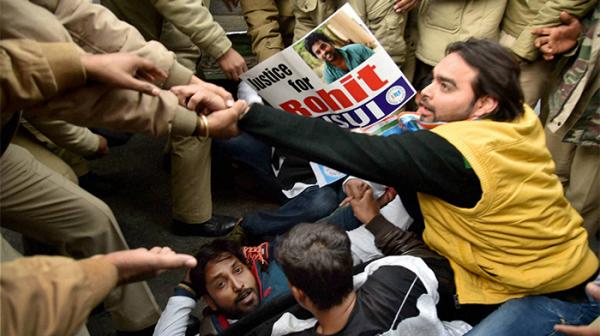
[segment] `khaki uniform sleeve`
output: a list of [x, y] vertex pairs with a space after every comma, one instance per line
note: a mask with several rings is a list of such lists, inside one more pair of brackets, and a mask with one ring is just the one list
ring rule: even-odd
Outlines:
[[252, 50], [257, 56], [259, 63], [265, 60], [271, 56], [281, 51], [285, 48], [280, 29], [279, 18], [280, 14], [279, 9], [275, 0], [240, 0], [241, 6], [248, 28], [248, 34], [251, 38], [252, 44]]
[[96, 53], [130, 52], [152, 61], [159, 67], [168, 72], [168, 78], [163, 82], [156, 82], [158, 86], [168, 88], [175, 85], [188, 84], [192, 76], [192, 72], [180, 64], [176, 62], [175, 54], [169, 51], [161, 44], [155, 41], [146, 41], [137, 29], [125, 22], [120, 20], [108, 9], [85, 0], [32, 0], [31, 2], [43, 7], [54, 14], [61, 23], [76, 40], [77, 44], [87, 52]]
[[79, 261], [62, 257], [33, 257], [18, 259], [1, 265], [0, 282], [0, 295], [2, 306], [0, 313], [0, 333], [5, 336], [20, 335], [70, 335], [75, 333], [83, 326], [90, 312], [117, 285], [117, 270], [111, 263], [98, 259], [86, 259]]
[[[119, 20], [107, 8], [82, 0], [35, 0], [31, 2], [16, 0], [5, 0], [1, 16], [6, 20], [5, 36], [20, 37], [27, 34], [34, 36], [48, 34], [44, 37], [59, 40], [72, 38], [81, 50], [94, 53], [130, 52], [152, 61], [160, 68], [167, 71], [169, 76], [163, 83], [154, 83], [167, 89], [175, 85], [188, 84], [193, 73], [175, 61], [175, 55], [167, 50], [163, 45], [155, 41], [146, 42], [138, 31], [130, 25]], [[196, 126], [195, 113], [179, 106], [176, 96], [167, 91], [162, 91], [159, 97], [155, 97], [130, 90], [112, 88], [105, 85], [94, 84], [70, 91], [68, 96], [58, 97], [28, 110], [48, 119], [60, 119], [79, 126], [89, 126], [104, 127], [115, 130], [142, 133], [155, 136], [171, 132], [176, 135], [186, 136], [191, 135]], [[39, 24], [51, 27], [48, 31], [40, 31], [44, 28], [34, 28], [27, 30], [11, 29], [10, 21], [24, 22], [23, 12], [32, 17], [42, 17], [50, 22]]]
[[52, 120], [40, 118], [36, 115], [31, 115], [26, 114], [22, 120], [22, 127], [24, 127], [37, 138], [45, 142], [49, 142], [74, 153], [83, 156], [93, 155], [97, 152], [99, 144], [99, 137], [87, 128], [74, 125], [61, 120]]
[[534, 20], [527, 25], [519, 35], [511, 48], [514, 53], [520, 57], [530, 61], [533, 61], [539, 58], [540, 54], [539, 50], [534, 45], [535, 35], [531, 34], [532, 30], [536, 28], [543, 27], [557, 26], [561, 24], [559, 17], [561, 11], [565, 11], [574, 16], [580, 18], [586, 15], [595, 5], [598, 0], [552, 0], [547, 2], [538, 10]]
[[227, 37], [223, 29], [213, 18], [207, 7], [203, 4], [202, 0], [151, 0], [154, 7], [170, 22], [178, 29], [190, 38], [197, 47], [206, 52], [216, 59], [223, 55], [232, 47], [232, 43]]
[[314, 0], [294, 0], [294, 10], [293, 12], [296, 19], [294, 31], [294, 41], [297, 41], [332, 15], [340, 7], [348, 1], [346, 0], [332, 0], [328, 1]]
[[71, 43], [40, 43], [30, 40], [17, 40], [0, 40], [0, 79], [1, 83], [0, 102], [0, 108], [2, 115], [2, 126], [14, 112], [53, 97], [68, 89], [85, 84], [85, 72], [80, 60], [80, 54], [76, 46]]

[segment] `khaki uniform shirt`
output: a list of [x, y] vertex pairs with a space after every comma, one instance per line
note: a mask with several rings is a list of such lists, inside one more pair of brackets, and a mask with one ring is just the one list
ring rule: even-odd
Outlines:
[[38, 257], [20, 258], [14, 261], [0, 264], [0, 299], [2, 306], [0, 313], [0, 334], [5, 336], [28, 335], [72, 335], [79, 331], [86, 321], [91, 310], [102, 301], [117, 284], [117, 270], [115, 266], [108, 262], [101, 259], [86, 259], [79, 261], [63, 257]]
[[252, 44], [252, 50], [257, 56], [258, 62], [262, 62], [271, 56], [281, 51], [291, 44], [293, 38], [294, 24], [293, 4], [292, 0], [241, 0], [241, 6], [248, 28], [248, 34], [251, 38]]

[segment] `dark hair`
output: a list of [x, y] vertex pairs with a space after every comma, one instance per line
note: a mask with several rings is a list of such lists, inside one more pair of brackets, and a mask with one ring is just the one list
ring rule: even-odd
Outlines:
[[316, 224], [305, 223], [294, 226], [277, 245], [276, 258], [281, 265], [290, 284], [302, 290], [317, 308], [323, 310], [328, 309], [338, 304], [353, 290], [352, 267], [352, 258], [350, 250], [350, 242], [346, 232], [334, 225], [322, 223]]
[[464, 61], [478, 72], [472, 86], [476, 98], [487, 96], [494, 98], [498, 101], [498, 105], [495, 111], [485, 117], [497, 121], [511, 121], [523, 114], [523, 108], [524, 96], [519, 82], [520, 68], [516, 61], [515, 57], [506, 49], [497, 43], [486, 39], [478, 39], [473, 37], [463, 42], [456, 42], [447, 46], [445, 54], [458, 53]]
[[304, 42], [304, 46], [305, 48], [313, 57], [318, 58], [314, 53], [312, 50], [312, 46], [319, 40], [333, 45], [333, 43], [331, 39], [326, 35], [322, 33], [318, 32], [313, 32], [305, 38]]
[[210, 262], [221, 257], [225, 254], [231, 254], [243, 263], [247, 263], [243, 255], [241, 245], [235, 241], [223, 239], [216, 239], [211, 242], [200, 247], [195, 256], [197, 264], [190, 272], [192, 286], [198, 297], [206, 293], [205, 272], [206, 265]]

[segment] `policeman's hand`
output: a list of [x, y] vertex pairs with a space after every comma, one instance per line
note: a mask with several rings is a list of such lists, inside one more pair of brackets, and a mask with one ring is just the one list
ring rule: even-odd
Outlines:
[[244, 59], [237, 51], [232, 48], [230, 48], [227, 52], [217, 59], [217, 62], [222, 70], [226, 74], [227, 78], [236, 81], [240, 79], [240, 76], [248, 70], [246, 63]]
[[221, 87], [198, 80], [200, 81], [193, 84], [172, 87], [170, 91], [176, 95], [180, 104], [190, 110], [205, 114], [209, 114], [211, 112], [225, 109], [233, 105], [233, 99], [231, 94]]
[[419, 4], [419, 0], [396, 0], [394, 5], [393, 7], [395, 12], [398, 13], [407, 12], [413, 9]]
[[156, 96], [160, 93], [160, 89], [150, 82], [162, 81], [167, 78], [166, 72], [158, 68], [155, 64], [136, 55], [125, 53], [112, 53], [110, 54], [82, 54], [81, 61], [89, 79], [120, 88], [130, 89]]
[[552, 60], [556, 54], [564, 53], [576, 46], [582, 31], [582, 26], [579, 20], [575, 17], [563, 11], [561, 12], [559, 17], [562, 24], [556, 27], [537, 28], [532, 30], [532, 34], [539, 36], [535, 39], [534, 44], [542, 53], [544, 59], [548, 60]]
[[237, 100], [231, 108], [219, 111], [215, 111], [206, 117], [208, 122], [209, 136], [214, 138], [227, 139], [239, 135], [240, 131], [237, 124], [239, 119], [247, 112], [249, 108], [247, 103], [242, 100]]
[[118, 285], [132, 282], [139, 281], [154, 277], [163, 272], [170, 269], [195, 267], [197, 261], [193, 256], [182, 254], [177, 254], [168, 247], [155, 247], [149, 250], [142, 248], [114, 252], [104, 255], [99, 255], [92, 258], [101, 258], [113, 264], [118, 269]]
[[368, 188], [361, 196], [357, 197], [353, 197], [350, 201], [354, 215], [361, 222], [365, 224], [369, 223], [372, 219], [378, 215], [380, 211], [380, 207], [378, 202], [374, 197], [372, 188], [368, 187]]

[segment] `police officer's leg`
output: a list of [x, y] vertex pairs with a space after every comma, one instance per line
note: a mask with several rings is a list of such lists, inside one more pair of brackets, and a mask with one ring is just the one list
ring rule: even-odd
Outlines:
[[[128, 248], [117, 222], [109, 207], [100, 200], [38, 162], [29, 152], [16, 145], [11, 145], [0, 159], [0, 219], [3, 226], [56, 247], [65, 254], [77, 258], [83, 258], [95, 255]], [[118, 288], [111, 293], [105, 302], [107, 310], [111, 312], [117, 328], [125, 331], [142, 329], [155, 323], [160, 315], [158, 307], [146, 283], [137, 283]]]

